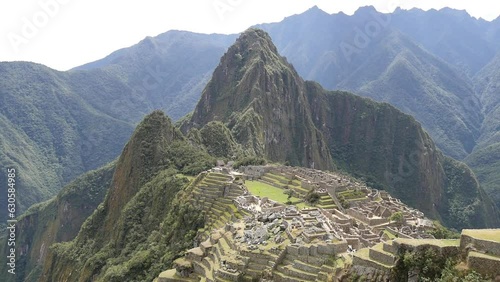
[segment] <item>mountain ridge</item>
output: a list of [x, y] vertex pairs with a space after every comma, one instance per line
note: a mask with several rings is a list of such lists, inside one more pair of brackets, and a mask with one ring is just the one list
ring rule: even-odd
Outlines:
[[[196, 196], [191, 190], [206, 174], [201, 174], [190, 182], [184, 175], [194, 175], [214, 165], [216, 160], [206, 151], [219, 152], [228, 147], [235, 153], [220, 157], [226, 160], [252, 157], [322, 169], [344, 169], [373, 187], [384, 189], [399, 196], [411, 206], [420, 208], [430, 216], [457, 228], [476, 226], [491, 226], [499, 224], [496, 210], [479, 186], [472, 171], [465, 165], [442, 155], [418, 122], [387, 103], [381, 103], [345, 92], [324, 90], [317, 82], [304, 81], [284, 58], [280, 56], [269, 35], [262, 30], [248, 29], [221, 59], [195, 111], [190, 118], [183, 119], [179, 126], [186, 136], [159, 110], [147, 116], [137, 127], [118, 160], [108, 192], [103, 201], [82, 225], [79, 233], [72, 241], [55, 243], [46, 256], [40, 274], [40, 281], [71, 281], [93, 279], [97, 281], [150, 280], [193, 245], [197, 231], [206, 232], [210, 230], [203, 212], [189, 201]], [[209, 186], [213, 179], [203, 183]]]
[[[458, 200], [461, 189], [471, 189], [466, 187], [454, 187], [457, 193], [456, 197], [446, 194], [446, 178], [452, 176], [445, 173], [445, 166], [452, 172], [456, 165], [435, 148], [433, 142], [414, 119], [403, 114], [388, 104], [381, 104], [343, 92], [327, 92], [315, 82], [304, 82], [291, 65], [282, 57], [279, 64], [271, 60], [279, 56], [268, 34], [261, 30], [251, 28], [244, 33], [221, 59], [190, 120], [181, 125], [181, 129], [186, 133], [192, 128], [201, 128], [212, 119], [224, 122], [236, 136], [239, 128], [250, 127], [254, 131], [244, 137], [256, 140], [234, 138], [243, 144], [260, 144], [263, 156], [274, 162], [288, 162], [294, 165], [326, 169], [339, 166], [352, 173], [357, 173], [380, 185], [407, 203], [434, 217], [442, 218], [447, 224], [452, 224], [448, 201]], [[472, 172], [469, 172], [475, 197], [487, 201]], [[366, 121], [383, 119], [391, 123], [375, 125]], [[396, 174], [400, 182], [390, 183], [386, 176]], [[481, 206], [477, 209], [483, 220], [488, 220]], [[400, 166], [406, 166], [410, 166], [411, 173], [407, 175]], [[251, 45], [246, 41], [250, 38], [263, 43]], [[239, 52], [243, 46], [250, 46], [251, 52]], [[416, 200], [418, 192], [429, 198]], [[257, 60], [253, 59], [255, 54], [267, 54]], [[473, 205], [474, 201], [460, 201], [464, 205]], [[244, 65], [234, 59], [239, 54]], [[467, 218], [462, 224], [477, 222]], [[389, 150], [385, 145], [396, 144]], [[254, 73], [255, 69], [260, 70], [260, 76]], [[486, 203], [487, 210], [495, 209]], [[395, 137], [395, 131], [403, 136]], [[364, 160], [368, 155], [372, 162]], [[238, 124], [245, 119], [245, 125]], [[282, 81], [295, 82], [288, 84]], [[292, 148], [292, 154], [287, 153]]]
[[[89, 101], [83, 98], [81, 90], [86, 82], [83, 78], [72, 81], [68, 73], [56, 71], [41, 65], [21, 62], [22, 63], [0, 63], [0, 121], [4, 129], [0, 135], [0, 150], [1, 167], [13, 167], [18, 171], [17, 188], [25, 192], [17, 196], [18, 215], [27, 210], [29, 206], [48, 199], [57, 194], [63, 186], [84, 172], [94, 169], [114, 159], [133, 129], [132, 124], [125, 120], [120, 120], [93, 107]], [[106, 96], [106, 85], [112, 78], [102, 75], [93, 87], [96, 96]], [[0, 199], [0, 218], [6, 218], [6, 194], [1, 194]], [[0, 175], [0, 181], [6, 181], [5, 175]]]
[[[50, 281], [90, 279], [104, 281], [122, 281], [128, 279], [144, 280], [151, 275], [142, 270], [150, 268], [154, 270], [160, 269], [165, 262], [170, 261], [191, 244], [197, 230], [204, 221], [201, 212], [187, 203], [183, 189], [189, 182], [186, 178], [178, 173], [196, 174], [214, 165], [214, 160], [204, 152], [189, 145], [180, 131], [173, 126], [169, 118], [159, 111], [155, 111], [147, 116], [137, 127], [118, 160], [110, 187], [104, 200], [84, 223], [75, 239], [69, 242], [55, 244], [45, 260], [39, 281]], [[153, 261], [150, 257], [153, 253], [157, 261]], [[118, 257], [129, 258], [124, 260]]]

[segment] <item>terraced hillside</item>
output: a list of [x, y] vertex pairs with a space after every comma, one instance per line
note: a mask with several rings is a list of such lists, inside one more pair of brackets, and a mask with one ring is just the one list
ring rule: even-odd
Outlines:
[[243, 186], [233, 182], [235, 180], [233, 176], [216, 172], [203, 172], [191, 183], [192, 195], [191, 203], [205, 212], [205, 226], [199, 234], [200, 238], [207, 238], [210, 230], [223, 227], [226, 223], [241, 218], [245, 215], [249, 215], [243, 210], [238, 210], [233, 202], [235, 198], [245, 193], [245, 189]]
[[[192, 196], [191, 203], [205, 213], [205, 228], [198, 230], [197, 246], [188, 250], [173, 262], [173, 268], [161, 273], [155, 282], [194, 281], [287, 281], [351, 281], [360, 275], [371, 281], [400, 281], [412, 269], [418, 269], [421, 265], [411, 265], [406, 256], [414, 256], [416, 262], [431, 259], [434, 266], [445, 267], [444, 262], [449, 258], [460, 261], [459, 253], [467, 254], [465, 264], [467, 271], [476, 270], [486, 277], [491, 274], [483, 264], [489, 266], [498, 264], [498, 230], [465, 230], [461, 240], [453, 239], [437, 240], [428, 231], [434, 228], [420, 211], [409, 208], [386, 192], [368, 188], [353, 178], [344, 175], [303, 168], [279, 166], [246, 166], [235, 172], [230, 168], [215, 168], [201, 174], [191, 182], [189, 189]], [[314, 192], [319, 198], [315, 207], [307, 206], [302, 203], [291, 204], [284, 191], [298, 191], [294, 196], [304, 198]], [[424, 270], [421, 277], [437, 278], [436, 273]], [[336, 200], [343, 205], [335, 205]]]
[[[222, 228], [213, 232], [210, 237], [196, 248], [188, 250], [185, 257], [177, 259], [174, 263], [176, 269], [168, 270], [159, 275], [157, 282], [178, 281], [255, 281], [262, 278], [274, 281], [325, 281], [336, 271], [340, 270], [335, 264], [334, 260], [335, 246], [331, 244], [313, 244], [302, 246], [292, 245], [289, 238], [278, 244], [272, 243], [266, 244], [252, 250], [240, 242], [239, 237], [243, 231], [236, 232], [236, 236], [231, 232]], [[231, 226], [244, 229], [244, 222], [240, 221]], [[341, 248], [345, 247], [345, 243], [337, 242], [337, 246]], [[182, 276], [189, 272], [190, 276]]]

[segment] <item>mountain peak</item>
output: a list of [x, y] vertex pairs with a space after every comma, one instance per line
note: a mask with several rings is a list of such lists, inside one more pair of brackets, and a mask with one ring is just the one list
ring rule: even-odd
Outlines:
[[463, 17], [468, 18], [472, 18], [472, 17], [464, 8], [463, 10], [450, 8], [448, 7], [444, 7], [439, 10], [439, 12], [447, 15]]
[[149, 179], [161, 169], [165, 168], [165, 159], [164, 161], [165, 148], [174, 141], [183, 140], [184, 137], [180, 131], [174, 127], [170, 119], [162, 111], [156, 110], [144, 118], [139, 124], [124, 149], [117, 163], [112, 185], [104, 203], [109, 209], [109, 213], [105, 222], [106, 226], [105, 230], [112, 230], [112, 226], [120, 216], [121, 207], [125, 206], [128, 202]]
[[374, 6], [362, 6], [364, 7], [360, 7], [355, 11], [354, 15], [369, 15], [374, 12], [377, 13], [377, 11]]
[[317, 15], [329, 15], [329, 14], [320, 8], [316, 5], [303, 12], [305, 13], [302, 14]]
[[[214, 71], [212, 78], [205, 88], [202, 94], [201, 100], [194, 112], [192, 121], [196, 124], [205, 124], [212, 120], [225, 120], [231, 113], [224, 110], [229, 106], [226, 103], [239, 110], [243, 110], [255, 98], [266, 93], [270, 92], [274, 81], [283, 76], [289, 77], [291, 81], [301, 81], [296, 71], [284, 58], [279, 55], [276, 47], [273, 43], [270, 36], [263, 30], [254, 28], [250, 28], [241, 34], [234, 44], [227, 51], [221, 59], [219, 64]], [[276, 91], [276, 95], [281, 94]]]
[[250, 27], [242, 33], [241, 34], [237, 41], [237, 42], [241, 40], [257, 40], [261, 39], [262, 40], [271, 41], [269, 34], [263, 30], [258, 28]]
[[237, 48], [242, 51], [247, 50], [251, 53], [255, 53], [261, 51], [268, 53], [278, 54], [277, 48], [275, 47], [269, 34], [261, 29], [255, 28], [250, 28], [243, 32], [240, 36], [235, 43], [231, 48]]

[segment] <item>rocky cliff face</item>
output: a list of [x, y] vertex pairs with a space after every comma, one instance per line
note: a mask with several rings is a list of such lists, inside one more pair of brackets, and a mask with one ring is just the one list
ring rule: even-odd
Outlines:
[[[8, 275], [4, 281], [36, 281], [49, 251], [50, 247], [53, 243], [70, 241], [76, 237], [82, 224], [103, 200], [110, 185], [116, 163], [110, 163], [104, 167], [81, 176], [67, 186], [53, 199], [31, 207], [19, 220], [17, 225], [18, 231], [16, 241], [19, 257], [15, 276]], [[0, 273], [8, 273], [3, 263], [0, 267]], [[4, 249], [8, 245], [1, 239], [0, 246]], [[2, 250], [2, 255], [6, 252]]]
[[[397, 197], [435, 218], [442, 219], [447, 225], [459, 228], [470, 225], [479, 226], [498, 224], [496, 212], [482, 195], [482, 191], [468, 167], [460, 166], [464, 173], [470, 176], [466, 184], [454, 181], [453, 193], [447, 193], [450, 177], [443, 167], [447, 159], [435, 146], [431, 138], [414, 119], [389, 105], [379, 103], [344, 92], [326, 91], [318, 83], [304, 81], [299, 77], [293, 66], [280, 56], [266, 32], [256, 29], [250, 29], [242, 34], [222, 58], [203, 94], [190, 120], [183, 123], [182, 128], [186, 132], [193, 128], [201, 128], [213, 120], [225, 122], [238, 142], [255, 153], [276, 162], [287, 162], [291, 164], [327, 170], [337, 167], [364, 178], [372, 186], [385, 189]], [[459, 223], [455, 222], [455, 212], [449, 208], [452, 198], [474, 211]], [[493, 217], [488, 217], [483, 208], [485, 204]], [[471, 193], [472, 198], [462, 197], [462, 193]]]
[[240, 37], [224, 56], [214, 72], [212, 79], [204, 90], [201, 98], [193, 114], [189, 127], [197, 127], [202, 126], [213, 120], [225, 121], [233, 131], [237, 141], [250, 147], [255, 153], [263, 154], [273, 161], [289, 162], [290, 164], [327, 169], [333, 169], [333, 164], [321, 133], [314, 126], [304, 93], [304, 81], [300, 78], [295, 70], [284, 58], [280, 57], [269, 36], [261, 30], [249, 30]]

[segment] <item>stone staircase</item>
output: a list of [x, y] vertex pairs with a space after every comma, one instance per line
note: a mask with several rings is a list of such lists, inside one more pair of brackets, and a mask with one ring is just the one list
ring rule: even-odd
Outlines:
[[341, 204], [337, 197], [336, 192], [336, 188], [331, 187], [327, 187], [327, 192], [331, 199], [333, 200], [336, 207], [338, 209], [343, 213], [345, 213], [345, 209]]

